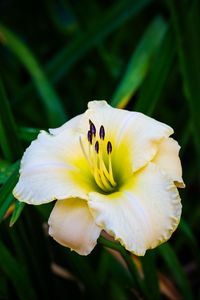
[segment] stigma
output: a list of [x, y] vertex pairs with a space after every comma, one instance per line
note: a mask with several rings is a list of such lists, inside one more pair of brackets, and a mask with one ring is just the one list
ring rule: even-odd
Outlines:
[[112, 146], [111, 141], [107, 140], [106, 142], [106, 136], [105, 129], [102, 124], [97, 132], [97, 130], [93, 122], [89, 119], [89, 127], [87, 135], [88, 146], [84, 145], [80, 137], [80, 144], [84, 155], [87, 160], [92, 174], [96, 183], [100, 189], [106, 192], [112, 192], [116, 187], [116, 182], [113, 175], [112, 156]]

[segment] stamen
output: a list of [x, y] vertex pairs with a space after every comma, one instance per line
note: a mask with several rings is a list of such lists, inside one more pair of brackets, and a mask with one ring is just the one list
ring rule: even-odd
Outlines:
[[108, 159], [109, 169], [109, 180], [113, 187], [116, 186], [116, 183], [113, 176], [112, 163], [111, 159], [111, 155], [110, 155], [112, 151], [112, 145], [110, 141], [108, 141], [107, 146]]
[[111, 185], [109, 180], [105, 175], [102, 169], [100, 169], [99, 172], [101, 180], [103, 184], [107, 191], [112, 191], [113, 189], [112, 185]]
[[101, 125], [99, 132], [100, 139], [104, 140], [105, 136], [105, 130], [103, 125]]
[[[96, 183], [100, 189], [106, 192], [112, 192], [117, 185], [115, 181], [113, 176], [112, 159], [112, 145], [110, 141], [105, 141], [105, 130], [103, 125], [100, 126], [99, 133], [99, 140], [97, 140], [96, 131], [95, 126], [91, 120], [89, 120], [89, 124], [90, 128], [87, 133], [87, 139], [89, 143], [85, 144], [88, 146], [88, 150], [84, 147], [83, 140], [79, 137], [81, 148], [85, 157], [88, 162], [92, 174]], [[104, 154], [105, 145], [107, 151], [108, 159], [106, 164]]]
[[98, 168], [95, 168], [94, 171], [94, 177], [97, 184], [102, 190], [105, 190], [105, 186], [103, 184], [101, 180], [101, 177], [99, 173]]
[[109, 155], [112, 151], [112, 145], [110, 141], [108, 141], [107, 146], [107, 152]]
[[112, 186], [115, 187], [117, 185], [114, 179], [113, 175], [112, 164], [111, 160], [111, 156], [110, 154], [108, 158], [109, 160], [109, 180]]
[[[106, 188], [106, 189], [111, 191], [116, 185], [116, 183], [113, 177], [112, 166], [111, 160], [111, 156], [109, 154], [109, 169], [107, 169], [106, 165], [105, 165], [102, 153], [102, 149], [100, 146], [99, 153], [99, 165], [102, 181]], [[101, 141], [100, 142], [102, 145]], [[104, 181], [103, 179], [104, 177]]]
[[89, 158], [87, 154], [86, 153], [85, 149], [83, 145], [81, 137], [79, 137], [79, 140], [82, 151], [84, 155], [90, 166], [91, 166], [91, 163]]
[[92, 144], [92, 134], [90, 130], [89, 129], [87, 137], [90, 144]]
[[90, 119], [89, 121], [90, 127], [90, 132], [93, 134], [91, 135], [95, 137], [96, 135], [96, 128], [92, 121]]
[[95, 150], [98, 154], [99, 150], [99, 143], [100, 142], [96, 141], [95, 146]]

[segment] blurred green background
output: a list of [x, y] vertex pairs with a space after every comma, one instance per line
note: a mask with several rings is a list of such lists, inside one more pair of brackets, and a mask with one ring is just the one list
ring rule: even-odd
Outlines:
[[[104, 1], [96, 0], [52, 0], [32, 1], [0, 0], [0, 7], [0, 186], [0, 299], [32, 300], [41, 299], [110, 299], [116, 300], [139, 299], [157, 300], [162, 299], [200, 299], [200, 190], [199, 186], [200, 180], [200, 1], [191, 1], [115, 0]], [[16, 202], [12, 195], [12, 190], [18, 179], [19, 162], [24, 150], [37, 135], [39, 130], [59, 126], [75, 115], [85, 111], [88, 100], [105, 99], [114, 106], [142, 112], [172, 126], [175, 131], [174, 138], [178, 140], [182, 148], [180, 152], [186, 189], [180, 191], [183, 205], [182, 221], [170, 241], [154, 250], [150, 251], [142, 258], [128, 257], [119, 246], [115, 252], [108, 249], [116, 247], [112, 243], [107, 245], [105, 240], [101, 240], [90, 256], [82, 257], [55, 243], [47, 234], [47, 221], [52, 204], [33, 207]], [[125, 258], [129, 270], [121, 257]]]

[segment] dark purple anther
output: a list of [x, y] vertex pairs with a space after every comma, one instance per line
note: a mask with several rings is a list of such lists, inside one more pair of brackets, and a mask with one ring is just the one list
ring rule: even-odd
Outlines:
[[105, 136], [105, 130], [102, 124], [99, 131], [99, 133], [100, 139], [104, 140]]
[[96, 136], [96, 130], [95, 126], [91, 120], [89, 120], [90, 127], [90, 131], [92, 134], [92, 136]]
[[95, 150], [98, 154], [99, 150], [99, 143], [100, 142], [96, 141], [95, 146]]
[[112, 145], [110, 141], [108, 141], [107, 146], [107, 152], [109, 155], [112, 151]]
[[91, 131], [88, 131], [88, 133], [87, 137], [90, 144], [92, 144], [92, 135]]

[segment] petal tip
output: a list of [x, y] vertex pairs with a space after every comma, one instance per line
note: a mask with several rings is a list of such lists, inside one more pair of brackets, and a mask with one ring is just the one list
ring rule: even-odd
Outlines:
[[88, 102], [88, 108], [90, 109], [97, 108], [101, 108], [107, 106], [108, 106], [108, 104], [106, 100], [95, 100]]

